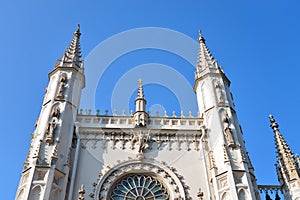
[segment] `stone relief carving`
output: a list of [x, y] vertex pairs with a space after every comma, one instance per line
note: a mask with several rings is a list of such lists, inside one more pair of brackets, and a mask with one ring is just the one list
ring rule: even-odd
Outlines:
[[[86, 133], [82, 134], [83, 136], [81, 139], [83, 146], [85, 147], [89, 144], [90, 147], [94, 149], [100, 147], [104, 149], [109, 147], [113, 149], [119, 148], [123, 150], [125, 149], [136, 150], [136, 154], [142, 154], [154, 148], [158, 150], [162, 150], [163, 148], [167, 148], [167, 150], [175, 149], [179, 151], [184, 150], [190, 151], [191, 150], [200, 151], [200, 143], [202, 131], [197, 131], [190, 133], [176, 133], [168, 132], [164, 133], [148, 130], [139, 130], [135, 131], [131, 130], [131, 132], [117, 132], [89, 133], [91, 134]], [[97, 145], [97, 142], [101, 142], [101, 145]]]
[[62, 73], [59, 80], [59, 85], [57, 95], [56, 97], [60, 99], [62, 99], [64, 97], [64, 93], [66, 86], [67, 79], [67, 75], [66, 73]]

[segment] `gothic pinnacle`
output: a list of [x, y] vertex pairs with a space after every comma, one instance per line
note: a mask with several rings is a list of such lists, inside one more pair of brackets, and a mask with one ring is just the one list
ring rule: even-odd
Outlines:
[[299, 178], [299, 173], [297, 170], [296, 159], [292, 151], [286, 141], [282, 135], [279, 130], [279, 126], [278, 124], [272, 115], [268, 115], [271, 123], [270, 127], [273, 129], [275, 141], [276, 146], [278, 163], [279, 163], [281, 169], [285, 172], [287, 172], [288, 176], [287, 179], [290, 180], [295, 178]]
[[78, 24], [78, 28], [77, 29], [73, 34], [74, 35], [72, 40], [65, 51], [63, 55], [60, 63], [59, 66], [68, 67], [76, 67], [81, 68], [83, 67], [81, 58], [82, 56], [81, 54], [80, 39], [81, 34], [80, 29], [80, 24]]
[[138, 93], [137, 98], [144, 98], [143, 86], [142, 85], [143, 81], [140, 77], [140, 79], [138, 79], [138, 85], [139, 83], [138, 88]]
[[199, 31], [198, 42], [199, 40], [199, 49], [198, 58], [197, 67], [197, 71], [201, 71], [207, 68], [212, 68], [216, 67], [215, 65], [215, 61], [207, 46], [206, 45], [205, 40], [203, 36], [201, 31]]

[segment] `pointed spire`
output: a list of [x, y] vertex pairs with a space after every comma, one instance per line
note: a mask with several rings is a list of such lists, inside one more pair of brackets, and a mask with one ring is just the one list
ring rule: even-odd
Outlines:
[[291, 149], [283, 137], [279, 130], [279, 126], [272, 115], [268, 115], [271, 123], [270, 127], [273, 129], [276, 147], [277, 153], [277, 157], [280, 168], [277, 168], [282, 170], [282, 174], [284, 174], [287, 179], [287, 181], [294, 179], [299, 179], [299, 170], [297, 166], [296, 159], [296, 158]]
[[143, 87], [142, 85], [143, 81], [140, 77], [138, 80], [138, 85], [139, 83], [138, 88], [138, 90], [137, 99], [142, 98], [144, 98], [144, 94]]
[[198, 39], [200, 47], [199, 48], [198, 58], [197, 67], [197, 71], [199, 72], [207, 68], [212, 68], [216, 67], [217, 68], [216, 62], [214, 59], [214, 58], [210, 52], [210, 51], [206, 45], [205, 40], [205, 39], [202, 34], [201, 30], [199, 30], [199, 34]]
[[80, 24], [78, 24], [78, 28], [77, 29], [73, 34], [73, 38], [72, 40], [65, 51], [59, 64], [59, 66], [64, 67], [76, 67], [81, 68], [83, 67], [81, 57], [82, 57], [80, 43], [80, 38], [81, 34], [80, 29]]

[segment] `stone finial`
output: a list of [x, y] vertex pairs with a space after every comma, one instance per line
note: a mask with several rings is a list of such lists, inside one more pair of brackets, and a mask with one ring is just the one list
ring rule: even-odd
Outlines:
[[165, 109], [164, 113], [164, 117], [168, 117], [167, 112]]
[[113, 116], [117, 116], [118, 114], [116, 113], [118, 113], [117, 109], [114, 109], [113, 112]]
[[84, 199], [85, 190], [84, 185], [81, 185], [78, 192], [79, 196], [78, 194], [78, 200], [84, 200], [85, 198]]
[[184, 115], [184, 111], [181, 111], [181, 118], [182, 118], [186, 117]]

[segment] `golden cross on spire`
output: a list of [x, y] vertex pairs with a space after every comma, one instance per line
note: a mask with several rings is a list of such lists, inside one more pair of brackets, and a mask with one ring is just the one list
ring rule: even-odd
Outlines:
[[205, 40], [203, 36], [202, 35], [202, 30], [199, 29], [198, 32], [198, 41], [201, 42], [205, 43]]
[[142, 85], [143, 81], [140, 77], [137, 81], [139, 84], [140, 85]]

